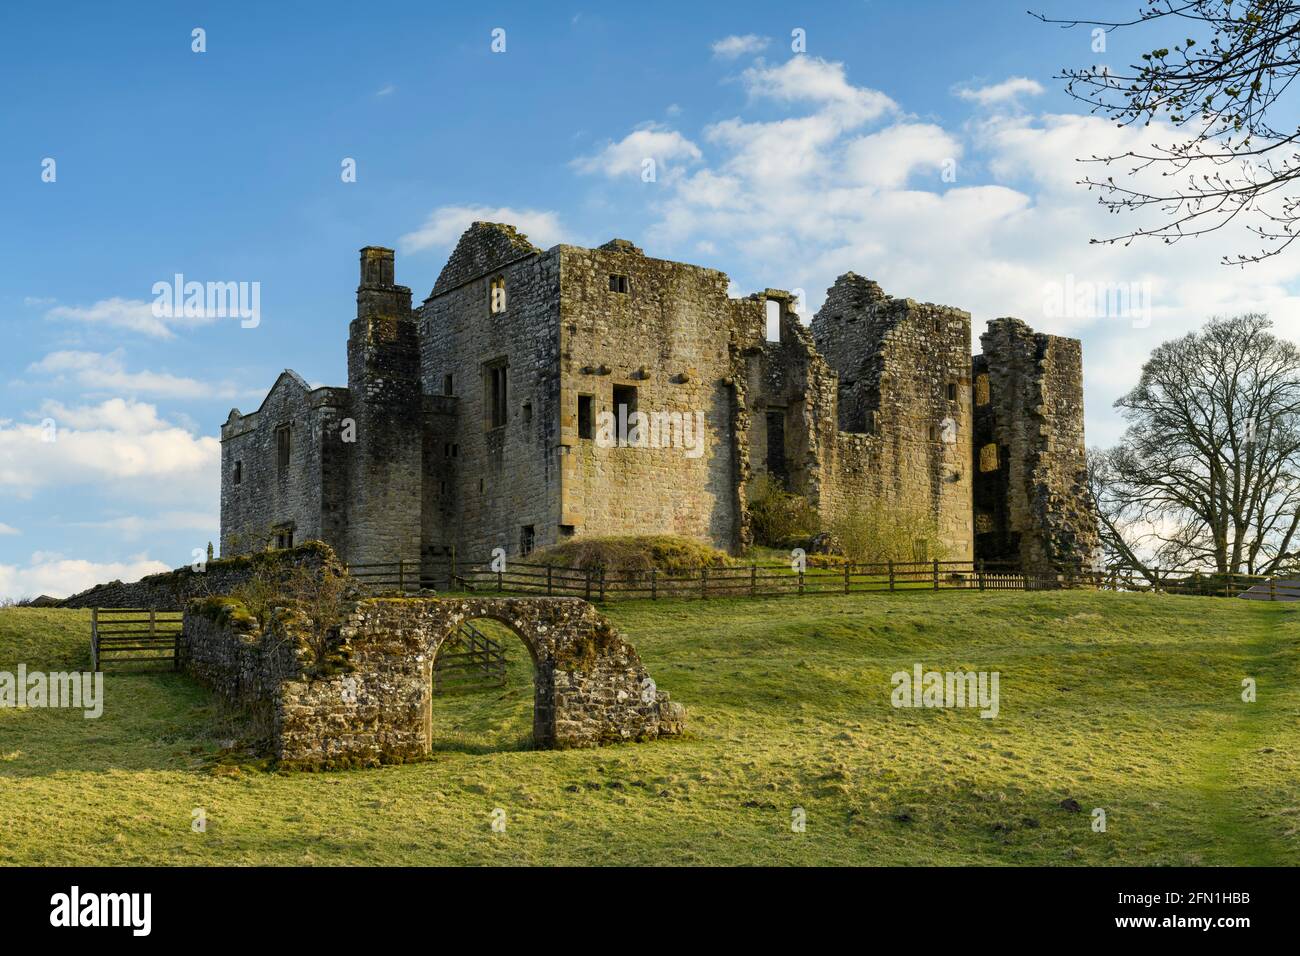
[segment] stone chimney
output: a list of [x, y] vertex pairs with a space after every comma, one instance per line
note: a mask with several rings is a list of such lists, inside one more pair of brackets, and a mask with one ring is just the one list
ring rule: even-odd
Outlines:
[[360, 250], [360, 283], [357, 290], [357, 318], [384, 317], [399, 319], [411, 319], [411, 292], [409, 288], [395, 284], [395, 255], [392, 249], [368, 245]]

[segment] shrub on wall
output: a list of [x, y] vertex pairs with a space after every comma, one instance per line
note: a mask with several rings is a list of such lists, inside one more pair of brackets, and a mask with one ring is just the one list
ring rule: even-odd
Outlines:
[[761, 546], [784, 547], [794, 538], [807, 537], [817, 533], [821, 523], [816, 509], [804, 497], [787, 492], [780, 482], [767, 473], [762, 473], [751, 479], [747, 487], [747, 500], [754, 542]]
[[612, 573], [643, 572], [655, 568], [664, 572], [692, 571], [705, 567], [723, 567], [734, 563], [726, 553], [707, 544], [691, 539], [667, 535], [639, 535], [581, 538], [534, 553], [522, 560], [529, 563]]
[[849, 561], [862, 564], [919, 562], [945, 559], [949, 549], [941, 538], [936, 520], [925, 512], [893, 506], [886, 503], [870, 503], [855, 506], [829, 522], [829, 528]]

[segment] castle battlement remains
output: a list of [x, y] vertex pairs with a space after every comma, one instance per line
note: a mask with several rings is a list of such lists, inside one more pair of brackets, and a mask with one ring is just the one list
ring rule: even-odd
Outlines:
[[427, 298], [415, 309], [410, 288], [395, 284], [394, 252], [377, 246], [362, 249], [356, 315], [348, 328], [348, 387], [312, 388], [286, 369], [256, 412], [232, 411], [222, 428], [221, 549], [223, 556], [313, 539], [324, 540], [348, 563], [412, 561], [450, 548], [477, 559], [500, 547], [515, 556], [577, 536], [665, 533], [699, 539], [736, 552], [752, 541], [746, 491], [750, 477], [766, 472], [817, 507], [825, 520], [859, 507], [921, 515], [936, 528], [948, 560], [1016, 560], [1028, 569], [1088, 565], [1096, 546], [1096, 527], [1085, 479], [1080, 342], [1037, 333], [1015, 318], [994, 319], [981, 336], [982, 354], [971, 356], [970, 315], [959, 309], [888, 296], [877, 283], [850, 272], [838, 278], [809, 328], [800, 322], [790, 293], [771, 289], [739, 299], [728, 296], [728, 276], [716, 270], [650, 257], [624, 239], [592, 249], [566, 245], [540, 250], [510, 225], [476, 222], [464, 233]]

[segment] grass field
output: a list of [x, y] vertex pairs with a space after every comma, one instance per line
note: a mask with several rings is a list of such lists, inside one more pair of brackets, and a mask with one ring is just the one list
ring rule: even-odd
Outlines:
[[[512, 637], [511, 684], [503, 690], [443, 698], [436, 703], [438, 752], [429, 762], [385, 769], [312, 775], [271, 773], [228, 743], [233, 731], [201, 688], [179, 674], [107, 675], [107, 706], [97, 721], [69, 711], [0, 709], [0, 862], [12, 864], [1291, 864], [1300, 859], [1300, 607], [1244, 601], [1083, 592], [959, 593], [613, 604], [607, 612], [637, 647], [655, 679], [689, 709], [689, 735], [682, 739], [585, 751], [541, 752], [526, 749], [532, 696], [524, 646]], [[88, 664], [86, 612], [12, 609], [0, 611], [0, 670], [85, 668]], [[928, 669], [1000, 671], [1000, 714], [984, 721], [975, 710], [893, 709], [889, 675], [919, 662]], [[1242, 678], [1258, 680], [1258, 702], [1241, 701]], [[1093, 832], [1091, 809], [1106, 810], [1106, 833]], [[806, 832], [790, 828], [794, 807], [806, 810]], [[195, 808], [206, 813], [206, 833], [190, 828]], [[497, 808], [506, 812], [504, 833], [490, 827]]]

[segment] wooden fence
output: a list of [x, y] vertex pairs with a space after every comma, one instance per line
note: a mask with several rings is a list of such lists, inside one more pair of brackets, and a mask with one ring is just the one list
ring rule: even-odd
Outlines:
[[418, 562], [369, 563], [349, 566], [350, 573], [363, 585], [377, 592], [415, 593], [421, 589], [578, 597], [597, 602], [621, 599], [699, 598], [744, 597], [914, 591], [987, 590], [1041, 590], [1085, 583], [1079, 575], [1024, 573], [1012, 565], [964, 561], [897, 562], [798, 568], [791, 564], [752, 563], [674, 572], [655, 570], [616, 572], [563, 567], [510, 559], [502, 566], [485, 562], [458, 562], [453, 558], [433, 558]]
[[1126, 592], [1155, 592], [1212, 597], [1245, 597], [1263, 600], [1300, 600], [1300, 573], [1293, 578], [1206, 572], [1155, 570], [1148, 576], [1132, 570], [1093, 570], [1065, 569], [1054, 572], [1025, 572], [1013, 563], [973, 561], [891, 562], [797, 569], [793, 564], [754, 563], [671, 572], [654, 569], [618, 572], [570, 568], [510, 559], [501, 566], [489, 561], [458, 561], [454, 554], [415, 561], [351, 565], [349, 570], [358, 581], [375, 591], [413, 593], [422, 589], [527, 595], [574, 596], [597, 602], [622, 599], [674, 599], [961, 590], [1031, 591], [1081, 587]]
[[439, 648], [434, 665], [434, 693], [440, 695], [450, 690], [468, 690], [504, 686], [506, 682], [506, 654], [502, 644], [467, 622], [462, 622], [457, 631]]
[[94, 608], [91, 619], [91, 647], [92, 669], [98, 671], [112, 666], [167, 663], [174, 669], [177, 663], [177, 652], [182, 626], [182, 612], [150, 609]]

